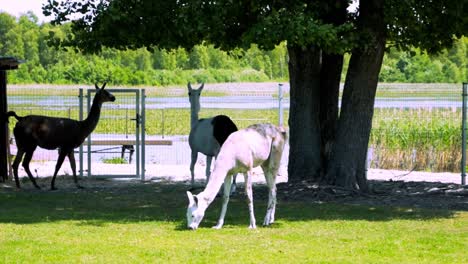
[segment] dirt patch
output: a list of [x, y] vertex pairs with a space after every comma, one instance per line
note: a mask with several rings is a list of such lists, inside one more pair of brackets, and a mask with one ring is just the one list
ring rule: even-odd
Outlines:
[[278, 184], [278, 193], [279, 199], [286, 200], [299, 200], [309, 202], [331, 202], [345, 204], [376, 206], [388, 206], [417, 208], [451, 210], [459, 210], [468, 211], [468, 186], [464, 186], [452, 183], [430, 182], [381, 181], [375, 180], [369, 181], [370, 193], [362, 193], [355, 191], [339, 188], [335, 186], [323, 185], [305, 181], [297, 183], [282, 183]]

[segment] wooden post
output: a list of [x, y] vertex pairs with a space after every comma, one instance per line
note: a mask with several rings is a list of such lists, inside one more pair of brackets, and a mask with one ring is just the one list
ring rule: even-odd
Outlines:
[[17, 69], [20, 62], [16, 59], [11, 57], [0, 57], [0, 121], [0, 182], [5, 182], [8, 178], [8, 155], [7, 148], [9, 143], [8, 140], [8, 124], [5, 115], [8, 110], [7, 101], [7, 71], [10, 70]]

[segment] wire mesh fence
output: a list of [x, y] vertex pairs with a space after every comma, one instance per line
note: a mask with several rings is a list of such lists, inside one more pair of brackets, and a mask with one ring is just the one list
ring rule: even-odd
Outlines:
[[[461, 84], [380, 84], [378, 88], [373, 121], [373, 126], [369, 143], [368, 164], [369, 168], [429, 171], [436, 172], [442, 171], [459, 172], [461, 159], [461, 127], [462, 107]], [[147, 139], [155, 138], [171, 140], [173, 145], [147, 145], [144, 150], [146, 154], [145, 165], [183, 165], [187, 167], [186, 171], [189, 175], [190, 149], [187, 141], [190, 130], [190, 106], [186, 87], [170, 87], [158, 89], [146, 88], [145, 109], [145, 134]], [[222, 114], [231, 117], [239, 128], [244, 128], [251, 124], [268, 122], [278, 124], [282, 115], [284, 120], [288, 120], [289, 110], [289, 84], [283, 85], [283, 110], [279, 111], [278, 83], [264, 84], [226, 84], [206, 85], [201, 97], [201, 110], [198, 117], [204, 118]], [[9, 110], [15, 111], [20, 115], [36, 114], [65, 117], [79, 120], [79, 91], [77, 87], [19, 87], [15, 86], [8, 91]], [[93, 134], [102, 137], [114, 137], [125, 138], [134, 137], [136, 122], [135, 101], [132, 96], [117, 96], [116, 102], [104, 104], [100, 121]], [[103, 164], [127, 164], [131, 162], [130, 149], [113, 145], [113, 149], [93, 156], [92, 162]], [[57, 151], [37, 150], [32, 162], [43, 161], [56, 161]], [[198, 164], [203, 166], [206, 159], [199, 154]], [[287, 165], [288, 148], [283, 158], [283, 166]], [[10, 131], [16, 122], [9, 122]], [[147, 170], [146, 174], [151, 177], [151, 171]]]
[[443, 171], [460, 172], [461, 152], [461, 138], [462, 98], [460, 85], [422, 84], [394, 84], [379, 86], [375, 107], [368, 159], [370, 168], [394, 169], [439, 172]]

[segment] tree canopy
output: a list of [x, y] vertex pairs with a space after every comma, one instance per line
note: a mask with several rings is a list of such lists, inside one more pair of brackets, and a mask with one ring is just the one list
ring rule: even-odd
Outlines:
[[[62, 1], [50, 0], [43, 8], [45, 14], [54, 16], [53, 23], [59, 24], [73, 20], [73, 37], [64, 40], [64, 44], [82, 48], [87, 51], [97, 51], [103, 47], [132, 48], [157, 46], [163, 48], [183, 47], [188, 48], [206, 41], [228, 50], [237, 47], [249, 47], [251, 43], [256, 43], [262, 48], [271, 49], [282, 41], [286, 41], [291, 45], [307, 46], [311, 44], [316, 45], [328, 52], [339, 52], [348, 51], [356, 45], [361, 45], [366, 42], [366, 36], [356, 33], [356, 18], [359, 12], [351, 13], [345, 10], [352, 1], [348, 0], [336, 1], [229, 1], [202, 1], [198, 0], [182, 1], [178, 0], [158, 1], [145, 0], [139, 1], [111, 0]], [[411, 0], [402, 2], [397, 0], [387, 0], [383, 2], [385, 10], [385, 20], [389, 43], [399, 48], [406, 49], [413, 46], [435, 52], [452, 45], [454, 37], [459, 38], [467, 31], [467, 1], [425, 1]], [[346, 17], [340, 24], [328, 22], [331, 12], [346, 12]], [[361, 42], [357, 41], [359, 34]]]
[[[101, 52], [94, 54], [85, 54], [71, 48], [55, 49], [51, 44], [57, 42], [47, 39], [51, 30], [57, 38], [63, 39], [71, 29], [70, 23], [53, 26], [48, 23], [39, 23], [34, 13], [27, 13], [17, 18], [5, 13], [0, 13], [0, 35], [0, 53], [9, 56], [13, 56], [25, 61], [19, 69], [9, 74], [9, 83], [42, 83], [53, 84], [88, 83], [108, 81], [115, 85], [148, 85], [152, 86], [183, 85], [189, 80], [198, 82], [286, 81], [288, 78], [286, 41], [271, 50], [261, 50], [258, 45], [252, 45], [246, 49], [239, 48], [226, 52], [216, 48], [212, 45], [204, 43], [191, 48], [163, 49], [155, 47], [150, 52], [145, 48], [121, 50], [103, 47]], [[455, 41], [452, 48], [443, 50], [440, 54], [429, 54], [418, 48], [412, 48], [408, 51], [400, 51], [392, 46], [386, 53], [379, 78], [379, 82], [446, 82], [462, 82], [468, 79], [468, 38], [464, 37]], [[346, 69], [349, 56], [345, 55], [344, 68]]]

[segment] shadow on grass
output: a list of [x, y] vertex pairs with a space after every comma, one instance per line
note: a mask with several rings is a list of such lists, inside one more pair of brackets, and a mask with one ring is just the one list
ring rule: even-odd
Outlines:
[[[177, 223], [176, 230], [186, 230], [185, 217], [187, 202], [186, 192], [190, 185], [179, 183], [139, 183], [111, 185], [102, 180], [102, 187], [99, 181], [95, 186], [84, 189], [77, 189], [71, 186], [54, 191], [44, 190], [36, 190], [29, 186], [24, 186], [24, 190], [18, 191], [13, 188], [0, 188], [0, 223], [9, 223], [24, 224], [48, 222], [67, 220], [79, 221], [78, 225], [102, 226], [109, 222], [120, 223], [128, 223], [156, 221]], [[454, 216], [456, 212], [447, 210], [428, 210], [413, 208], [405, 208], [357, 206], [326, 203], [322, 204], [279, 200], [276, 213], [276, 218], [281, 221], [333, 220], [353, 220], [386, 221], [397, 219], [426, 219], [449, 218]], [[248, 226], [249, 217], [246, 199], [242, 192], [231, 197], [225, 221], [226, 225], [241, 226]], [[257, 224], [261, 226], [266, 209], [265, 188], [254, 187], [255, 209]], [[215, 225], [220, 212], [221, 198], [217, 197], [214, 202], [208, 209], [202, 223], [203, 228]], [[274, 224], [272, 228], [282, 227], [280, 224]]]

